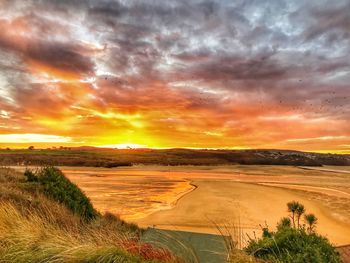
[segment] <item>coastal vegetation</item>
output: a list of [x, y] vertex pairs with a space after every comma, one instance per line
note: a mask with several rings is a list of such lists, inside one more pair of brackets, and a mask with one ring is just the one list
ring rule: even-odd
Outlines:
[[340, 257], [335, 249], [326, 238], [316, 233], [316, 229], [317, 217], [313, 214], [307, 214], [304, 205], [295, 201], [293, 201], [286, 204], [290, 215], [281, 219], [277, 226], [277, 231], [271, 231], [267, 226], [263, 228], [262, 238], [258, 239], [251, 239], [248, 245], [245, 249], [246, 252], [268, 262], [299, 263], [307, 263], [311, 262], [316, 263], [340, 263]]
[[124, 222], [116, 216], [108, 213], [102, 215], [96, 212], [89, 200], [76, 186], [70, 183], [58, 169], [51, 167], [45, 167], [35, 172], [26, 170], [26, 176], [9, 168], [0, 168], [0, 262], [117, 262], [179, 262], [178, 258], [165, 249], [157, 248], [147, 243], [142, 242], [140, 238], [142, 230], [135, 225]]
[[70, 210], [75, 214], [81, 217], [83, 220], [88, 221], [96, 219], [99, 214], [93, 207], [90, 201], [75, 184], [71, 183], [63, 174], [60, 170], [54, 167], [47, 167], [39, 169], [35, 173], [28, 169], [23, 173], [26, 178], [28, 183], [38, 184], [35, 186], [48, 197], [62, 204]]
[[255, 165], [282, 165], [305, 166], [340, 165], [350, 165], [350, 155], [332, 154], [310, 153], [306, 152], [282, 150], [223, 150], [197, 149], [113, 149], [90, 147], [82, 147], [72, 148], [62, 147], [51, 149], [4, 149], [0, 150], [0, 164], [5, 165], [35, 165], [68, 166], [84, 166], [113, 168], [111, 167], [130, 166], [135, 164], [172, 165], [225, 165], [232, 164]]

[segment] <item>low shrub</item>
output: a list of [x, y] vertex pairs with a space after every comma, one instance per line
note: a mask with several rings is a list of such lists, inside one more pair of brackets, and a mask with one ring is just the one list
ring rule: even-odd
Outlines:
[[277, 226], [277, 231], [275, 232], [270, 231], [267, 227], [263, 228], [263, 234], [261, 239], [251, 239], [246, 249], [246, 252], [260, 259], [267, 260], [268, 262], [299, 263], [340, 263], [341, 261], [339, 255], [330, 243], [328, 239], [318, 234], [314, 231], [317, 218], [312, 214], [305, 215], [304, 219], [307, 223], [307, 227], [300, 222], [301, 217], [305, 212], [304, 206], [297, 202], [291, 202], [287, 204], [288, 210], [291, 214], [290, 217], [286, 217], [281, 219]]
[[247, 252], [253, 254], [255, 257], [273, 262], [303, 263], [307, 263], [311, 262], [316, 263], [336, 263], [341, 262], [337, 253], [326, 238], [314, 233], [309, 234], [303, 230], [299, 230], [292, 228], [282, 228], [269, 237], [265, 237], [257, 241], [251, 241], [249, 245], [246, 249]]
[[45, 167], [34, 173], [33, 171], [27, 170], [24, 172], [28, 182], [36, 182], [40, 184], [42, 190], [45, 195], [64, 205], [71, 210], [74, 214], [78, 214], [82, 219], [88, 221], [94, 219], [98, 216], [98, 212], [94, 209], [90, 201], [86, 195], [74, 184], [68, 179], [64, 175], [60, 170], [54, 167]]
[[26, 178], [28, 182], [38, 182], [38, 178], [32, 170], [28, 169], [26, 169], [24, 173], [24, 175]]

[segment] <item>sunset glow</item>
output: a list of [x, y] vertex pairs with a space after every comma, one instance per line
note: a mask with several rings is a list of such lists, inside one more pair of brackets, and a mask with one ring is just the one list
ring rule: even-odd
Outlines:
[[350, 60], [349, 1], [272, 1], [262, 2], [225, 1], [124, 1], [10, 1], [0, 1], [0, 147], [22, 148], [31, 145], [40, 147], [85, 145], [118, 148], [168, 148], [175, 147], [198, 148], [230, 148], [234, 149], [271, 148], [327, 152], [350, 153]]

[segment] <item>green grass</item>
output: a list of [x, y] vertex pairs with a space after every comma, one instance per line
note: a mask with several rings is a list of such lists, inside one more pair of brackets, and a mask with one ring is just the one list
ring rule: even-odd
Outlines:
[[93, 207], [90, 201], [84, 193], [74, 184], [67, 179], [60, 170], [54, 167], [44, 167], [34, 172], [30, 170], [25, 171], [24, 175], [27, 179], [27, 181], [34, 184], [38, 184], [38, 188], [48, 197], [58, 202], [63, 204], [75, 214], [79, 215], [82, 219], [87, 221], [91, 220], [96, 219], [99, 214]]
[[108, 168], [122, 166], [131, 166], [131, 162], [123, 162], [119, 161], [115, 158], [107, 156], [104, 152], [92, 151], [66, 150], [54, 149], [56, 150], [0, 150], [0, 164], [5, 165], [28, 165], [41, 166], [45, 165], [58, 166], [81, 166], [100, 167], [104, 167]]

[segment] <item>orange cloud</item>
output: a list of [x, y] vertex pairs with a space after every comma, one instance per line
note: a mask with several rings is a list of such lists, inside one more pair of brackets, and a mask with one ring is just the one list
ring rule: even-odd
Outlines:
[[[170, 4], [166, 2], [137, 5], [114, 1], [92, 1], [90, 5], [66, 1], [58, 3], [29, 1], [25, 7], [14, 1], [2, 6], [0, 24], [0, 144], [33, 143], [42, 147], [52, 145], [142, 145], [148, 147], [243, 148], [275, 148], [343, 152], [347, 151], [350, 141], [349, 74], [350, 62], [345, 16], [341, 16], [338, 24], [329, 24], [327, 10], [318, 9], [319, 15], [315, 16], [314, 7], [291, 0], [294, 9], [313, 19], [305, 20], [301, 17], [290, 16], [290, 21], [281, 24], [278, 17], [262, 15], [259, 28], [254, 27], [252, 10], [266, 6], [246, 6], [246, 11], [238, 15], [235, 8], [223, 1], [198, 5], [190, 1], [186, 6], [181, 2]], [[292, 37], [286, 34], [292, 28], [297, 28], [298, 33]], [[273, 10], [280, 8], [271, 2], [267, 6]], [[340, 34], [335, 42], [333, 29]], [[281, 27], [271, 27], [271, 22], [278, 23]], [[139, 20], [133, 19], [137, 13]]]

